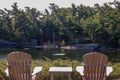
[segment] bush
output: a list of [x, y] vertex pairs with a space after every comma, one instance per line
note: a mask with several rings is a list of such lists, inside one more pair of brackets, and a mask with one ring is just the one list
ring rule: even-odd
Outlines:
[[[49, 73], [48, 71], [51, 66], [65, 66], [63, 67], [67, 66], [71, 66], [73, 68], [72, 77], [73, 80], [81, 80], [81, 76], [75, 71], [76, 66], [82, 65], [81, 64], [81, 63], [75, 60], [71, 60], [69, 59], [65, 60], [59, 59], [55, 60], [51, 60], [47, 58], [45, 58], [47, 59], [43, 61], [41, 60], [42, 61], [33, 60], [32, 63], [32, 71], [34, 67], [37, 66], [42, 66], [43, 68], [42, 72], [38, 73], [37, 75], [37, 79], [35, 80], [49, 80], [49, 76], [50, 78]], [[108, 66], [112, 66], [113, 67], [113, 71], [108, 78], [108, 80], [119, 79], [120, 77], [120, 63], [116, 63], [110, 62], [109, 61]], [[5, 72], [4, 72], [7, 67], [6, 62], [5, 60], [0, 60], [0, 69], [1, 67], [0, 72], [0, 77], [4, 78], [3, 79], [3, 80], [7, 80], [7, 78]], [[66, 76], [65, 76], [61, 74], [56, 74], [55, 76], [55, 80], [66, 80]]]

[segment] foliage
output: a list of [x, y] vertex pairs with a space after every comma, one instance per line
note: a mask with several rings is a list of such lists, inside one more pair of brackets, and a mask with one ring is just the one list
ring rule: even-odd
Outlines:
[[65, 44], [65, 40], [62, 40], [61, 45], [64, 46]]
[[0, 10], [0, 39], [2, 39], [16, 42], [20, 43], [24, 42], [29, 41], [32, 39], [36, 39], [38, 43], [38, 45], [47, 43], [48, 42], [55, 44], [56, 43], [60, 45], [61, 41], [64, 40], [65, 40], [66, 44], [72, 44], [77, 42], [75, 41], [76, 39], [78, 43], [81, 43], [83, 41], [88, 41], [92, 43], [98, 43], [102, 45], [107, 45], [105, 46], [116, 48], [120, 46], [120, 5], [119, 7], [120, 2], [115, 0], [112, 2], [106, 3], [101, 6], [99, 4], [95, 4], [94, 7], [87, 6], [80, 4], [82, 5], [76, 6], [75, 4], [71, 4], [71, 7], [67, 8], [59, 8], [59, 6], [53, 3], [51, 3], [49, 7], [50, 11], [46, 9], [44, 13], [39, 11], [35, 8], [25, 7], [25, 9], [23, 10], [18, 7], [17, 3], [15, 3], [11, 6], [12, 8], [13, 9], [9, 10], [5, 8], [4, 10]]
[[[16, 51], [21, 51], [31, 54], [33, 59], [35, 60], [32, 60], [32, 65], [31, 69], [32, 67], [32, 71], [35, 66], [42, 66], [43, 68], [42, 72], [37, 74], [37, 80], [49, 80], [49, 73], [48, 71], [51, 66], [71, 66], [73, 68], [72, 77], [75, 80], [81, 80], [81, 76], [77, 73], [75, 69], [76, 67], [77, 66], [82, 65], [82, 56], [87, 53], [86, 52], [82, 52], [80, 49], [79, 51], [73, 50], [65, 50], [65, 52], [63, 53], [67, 54], [67, 59], [66, 56], [64, 56], [65, 58], [58, 56], [60, 57], [52, 56], [51, 58], [51, 54], [57, 53], [62, 51], [60, 50], [62, 49], [56, 50], [54, 48], [54, 52], [53, 53], [52, 49], [44, 50], [40, 50], [28, 49], [30, 50], [22, 49], [2, 49], [0, 50], [1, 54], [2, 54], [6, 55], [11, 52]], [[113, 71], [108, 78], [108, 80], [119, 79], [120, 79], [120, 52], [116, 52], [115, 50], [110, 50], [112, 51], [100, 52], [103, 53], [108, 56], [109, 59], [108, 66], [112, 66], [113, 67]], [[5, 72], [4, 72], [7, 67], [6, 63], [8, 62], [5, 60], [0, 60], [0, 77], [1, 77], [6, 80], [7, 78]], [[66, 79], [66, 76], [62, 75], [56, 74], [55, 79], [57, 80]], [[37, 59], [35, 58], [36, 56], [37, 58]]]
[[[42, 66], [43, 68], [42, 72], [38, 73], [37, 76], [37, 80], [49, 80], [49, 77], [50, 75], [48, 71], [51, 66], [62, 66], [66, 67], [67, 66], [71, 66], [73, 69], [72, 75], [72, 79], [77, 80], [81, 80], [81, 78], [80, 74], [78, 74], [75, 70], [76, 66], [80, 66], [81, 64], [81, 63], [75, 60], [68, 60], [70, 59], [64, 60], [59, 59], [55, 60], [51, 60], [47, 58], [46, 59], [45, 61], [40, 60], [42, 61], [38, 61], [34, 60], [32, 62], [32, 69], [36, 66]], [[120, 67], [119, 69], [120, 64], [116, 62], [117, 63], [109, 62], [108, 65], [113, 67], [114, 71], [112, 72], [108, 78], [108, 80], [119, 79], [120, 78], [119, 74], [120, 74], [119, 70], [120, 72]], [[4, 78], [4, 80], [8, 80], [7, 79], [6, 75], [4, 71], [6, 69], [7, 65], [6, 66], [6, 61], [1, 60], [0, 62], [1, 64], [0, 63], [1, 68], [0, 77]], [[62, 75], [56, 74], [55, 79], [58, 80], [58, 79], [60, 80], [63, 79], [61, 80], [65, 79], [64, 80], [66, 79], [66, 76]]]

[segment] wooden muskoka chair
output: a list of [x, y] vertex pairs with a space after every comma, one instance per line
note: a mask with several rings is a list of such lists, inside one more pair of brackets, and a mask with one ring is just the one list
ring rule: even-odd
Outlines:
[[[106, 80], [107, 79], [107, 75], [108, 75], [113, 71], [112, 68], [112, 67], [107, 67], [107, 65], [108, 57], [105, 55], [101, 53], [93, 52], [91, 53], [85, 54], [83, 57], [84, 66], [82, 67], [77, 67], [76, 69], [77, 71], [81, 69], [79, 68], [83, 69], [83, 74], [81, 71], [82, 77], [82, 79], [85, 80]], [[108, 72], [105, 71], [107, 70]], [[108, 70], [106, 69], [108, 68]], [[77, 69], [78, 68], [80, 69]]]
[[7, 55], [7, 59], [8, 63], [7, 62], [8, 67], [9, 68], [4, 71], [7, 73], [7, 74], [9, 78], [9, 80], [35, 80], [36, 74], [42, 70], [42, 67], [35, 67], [33, 71], [33, 73], [31, 73], [31, 67], [30, 69], [31, 65], [31, 58], [32, 60], [31, 55], [27, 54], [28, 53], [21, 52], [15, 51], [17, 52], [12, 52]]

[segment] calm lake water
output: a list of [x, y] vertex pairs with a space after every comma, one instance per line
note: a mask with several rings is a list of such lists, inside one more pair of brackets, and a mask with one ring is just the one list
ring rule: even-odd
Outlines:
[[[89, 53], [84, 51], [78, 50], [68, 50], [54, 49], [41, 50], [33, 49], [0, 49], [0, 59], [6, 59], [6, 55], [11, 52], [16, 51], [22, 51], [27, 53], [31, 55], [34, 60], [46, 60], [46, 58], [48, 58], [52, 60], [59, 59], [59, 58], [64, 59], [68, 59], [82, 61], [82, 56], [87, 53]], [[110, 61], [116, 61], [114, 62], [119, 61], [120, 61], [120, 51], [110, 50], [112, 51], [100, 52], [106, 54], [109, 58]]]

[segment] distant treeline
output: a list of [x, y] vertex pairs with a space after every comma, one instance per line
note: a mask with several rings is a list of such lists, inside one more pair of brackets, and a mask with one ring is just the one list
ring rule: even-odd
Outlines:
[[115, 1], [113, 2], [105, 3], [105, 4], [101, 6], [98, 4], [94, 4], [94, 7], [86, 6], [81, 4], [78, 6], [74, 5], [76, 4], [71, 4], [71, 7], [67, 8], [58, 8], [60, 7], [53, 3], [50, 4], [49, 8], [50, 10], [45, 9], [45, 12], [42, 12], [38, 10], [35, 8], [25, 7], [25, 9], [19, 9], [17, 3], [13, 3], [15, 4], [11, 5], [12, 9], [10, 10], [9, 10], [5, 8], [4, 10], [0, 10], [0, 39], [7, 40], [20, 43], [29, 41], [32, 39], [36, 39], [39, 45], [40, 44], [44, 44], [50, 42], [50, 43], [59, 44], [64, 40], [66, 45], [67, 44], [84, 43], [99, 43], [99, 44], [115, 48], [120, 46], [120, 1], [113, 0]]

